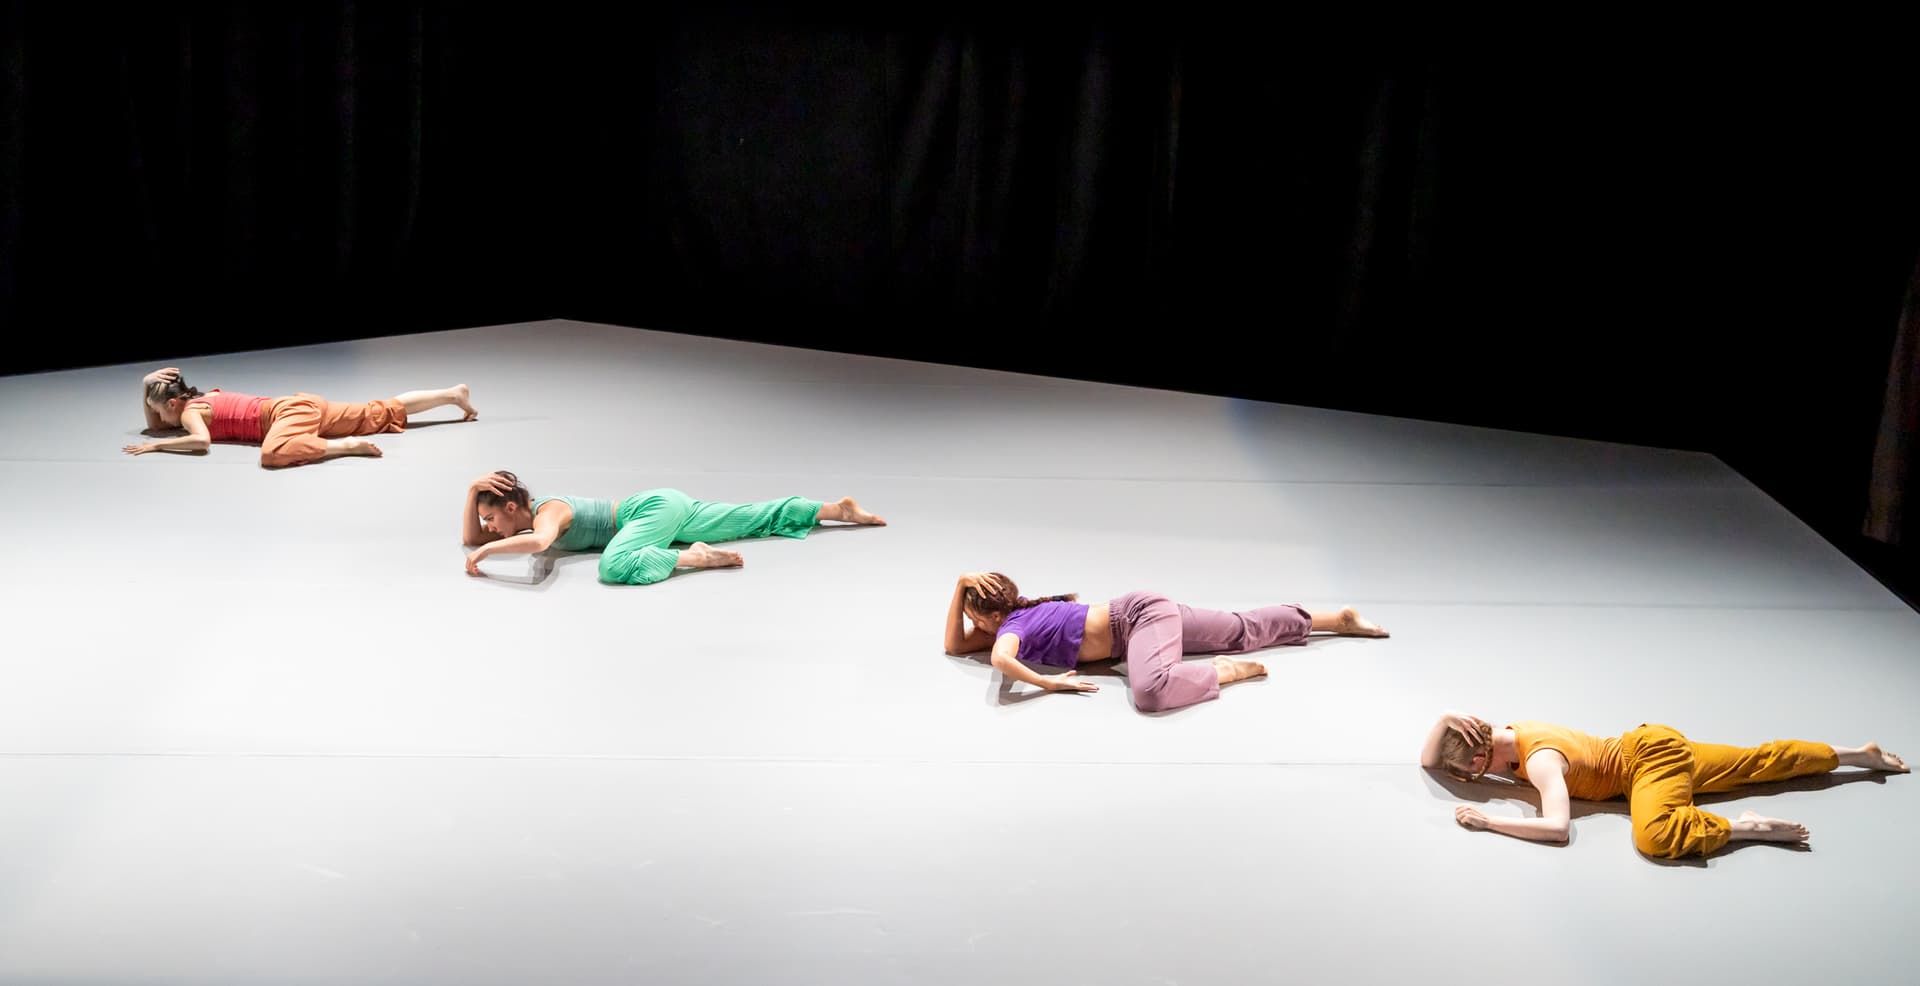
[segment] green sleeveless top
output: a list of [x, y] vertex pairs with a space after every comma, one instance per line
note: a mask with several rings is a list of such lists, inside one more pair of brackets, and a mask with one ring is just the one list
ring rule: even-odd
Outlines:
[[573, 517], [566, 531], [550, 547], [570, 551], [604, 549], [616, 534], [615, 504], [610, 500], [582, 497], [556, 496], [538, 498], [532, 504], [535, 514], [543, 504], [552, 500], [564, 501], [572, 509]]

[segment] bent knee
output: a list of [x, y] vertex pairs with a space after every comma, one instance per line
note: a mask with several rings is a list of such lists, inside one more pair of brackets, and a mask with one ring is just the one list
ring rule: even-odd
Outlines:
[[1167, 697], [1168, 681], [1163, 680], [1149, 683], [1129, 685], [1135, 708], [1143, 712], [1153, 712], [1164, 711], [1168, 706]]
[[632, 557], [603, 555], [598, 568], [599, 579], [602, 583], [621, 585], [643, 585], [658, 582], [672, 572], [661, 574], [650, 571], [648, 565], [641, 559]]
[[1676, 821], [1668, 821], [1662, 823], [1636, 826], [1633, 833], [1635, 846], [1643, 854], [1657, 858], [1676, 859], [1688, 855], [1688, 841], [1684, 825]]

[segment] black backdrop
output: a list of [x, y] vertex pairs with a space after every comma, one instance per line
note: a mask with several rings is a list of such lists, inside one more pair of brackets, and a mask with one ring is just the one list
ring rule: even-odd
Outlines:
[[1714, 451], [1845, 546], [1859, 524], [1894, 327], [1920, 241], [1920, 86], [1901, 58], [1789, 36], [1649, 44], [1637, 28], [1612, 39], [1558, 31], [1463, 46], [1411, 31], [1383, 41], [1377, 24], [1316, 27], [1280, 15], [1140, 14], [805, 15], [743, 5], [610, 10], [577, 0], [518, 6], [420, 2], [58, 4], [0, 0], [0, 313], [10, 341], [0, 371], [16, 372], [547, 317], [566, 317]]

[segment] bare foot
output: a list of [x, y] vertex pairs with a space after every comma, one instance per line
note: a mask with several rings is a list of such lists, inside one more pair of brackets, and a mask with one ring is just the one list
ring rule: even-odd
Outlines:
[[1345, 607], [1340, 611], [1335, 632], [1340, 635], [1380, 638], [1391, 636], [1386, 630], [1361, 617], [1353, 607]]
[[1232, 658], [1223, 656], [1213, 658], [1213, 663], [1217, 671], [1219, 683], [1223, 684], [1267, 674], [1264, 664], [1256, 660]]
[[1732, 825], [1734, 838], [1747, 840], [1796, 843], [1808, 841], [1809, 831], [1805, 825], [1780, 819], [1762, 816], [1751, 810], [1746, 810]]
[[886, 526], [885, 520], [861, 508], [857, 502], [851, 496], [842, 498], [835, 503], [840, 509], [842, 521], [868, 526]]
[[354, 437], [336, 440], [339, 444], [339, 454], [343, 455], [373, 457], [380, 457], [384, 454], [376, 444], [364, 437]]
[[454, 402], [463, 412], [462, 421], [469, 421], [477, 419], [477, 411], [470, 401], [470, 393], [468, 385], [463, 383], [454, 385], [451, 389], [454, 396]]
[[742, 567], [744, 558], [737, 552], [715, 548], [705, 542], [696, 542], [680, 552], [680, 564], [687, 567], [702, 568]]
[[1871, 742], [1856, 750], [1848, 750], [1840, 753], [1840, 760], [1843, 765], [1862, 767], [1874, 770], [1905, 773], [1910, 771], [1903, 759], [1896, 755], [1883, 750], [1875, 743]]

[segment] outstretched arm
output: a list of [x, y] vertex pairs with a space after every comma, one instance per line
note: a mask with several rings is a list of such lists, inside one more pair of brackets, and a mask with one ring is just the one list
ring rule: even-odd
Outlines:
[[977, 653], [989, 649], [994, 643], [992, 635], [976, 626], [970, 628], [966, 626], [963, 602], [963, 593], [965, 589], [976, 584], [987, 573], [967, 573], [959, 577], [955, 587], [946, 621], [944, 640], [945, 652], [954, 655]]
[[534, 516], [533, 531], [502, 538], [480, 546], [467, 556], [466, 567], [468, 574], [477, 576], [482, 574], [476, 567], [480, 561], [496, 553], [533, 553], [545, 550], [558, 538], [560, 522], [557, 510], [544, 510]]
[[1570, 828], [1570, 802], [1564, 777], [1567, 762], [1556, 750], [1539, 750], [1527, 759], [1526, 771], [1528, 779], [1541, 795], [1541, 813], [1539, 818], [1520, 818], [1487, 815], [1471, 805], [1456, 806], [1456, 821], [1470, 830], [1488, 830], [1531, 841], [1563, 844], [1568, 840]]
[[476, 559], [499, 553], [535, 553], [547, 549], [555, 538], [542, 533], [536, 530], [492, 541], [481, 546], [469, 556]]
[[1092, 692], [1098, 690], [1098, 685], [1078, 679], [1076, 670], [1053, 675], [1042, 675], [1035, 672], [1017, 659], [1019, 636], [1009, 633], [1000, 635], [993, 643], [991, 661], [993, 667], [1007, 677], [1050, 691]]
[[1443, 739], [1449, 731], [1456, 731], [1471, 745], [1478, 741], [1478, 729], [1485, 723], [1477, 717], [1449, 709], [1441, 715], [1432, 728], [1423, 746], [1420, 761], [1423, 767], [1431, 768], [1441, 766], [1440, 750]]
[[203, 413], [197, 408], [188, 408], [181, 416], [182, 427], [187, 431], [186, 435], [138, 444], [123, 446], [123, 452], [136, 456], [150, 452], [159, 451], [198, 454], [206, 452], [210, 445], [210, 432]]

